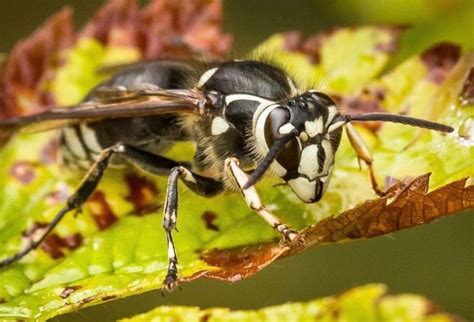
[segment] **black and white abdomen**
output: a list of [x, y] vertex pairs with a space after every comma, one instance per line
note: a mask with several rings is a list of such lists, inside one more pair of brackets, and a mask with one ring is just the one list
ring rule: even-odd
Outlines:
[[[161, 153], [166, 151], [170, 147], [173, 142], [187, 140], [190, 138], [183, 132], [180, 121], [177, 116], [169, 115], [164, 116], [154, 116], [131, 118], [123, 118], [111, 119], [90, 123], [83, 123], [63, 128], [60, 134], [60, 145], [63, 163], [72, 168], [88, 169], [97, 158], [102, 150], [112, 146], [118, 143], [124, 143], [154, 153]], [[113, 157], [112, 164], [121, 164], [122, 160]]]
[[[163, 152], [169, 147], [172, 141], [188, 140], [189, 136], [182, 128], [178, 117], [174, 115], [108, 119], [91, 123], [83, 123], [65, 127], [60, 133], [60, 143], [63, 162], [68, 166], [88, 169], [97, 158], [101, 151], [118, 143], [123, 143], [155, 153]], [[131, 66], [118, 73], [92, 90], [84, 101], [102, 100], [98, 93], [105, 88], [113, 93], [114, 88], [120, 89], [135, 90], [144, 85], [151, 85], [166, 89], [173, 89], [192, 88], [196, 77], [196, 71], [185, 63], [164, 61], [156, 61]], [[118, 159], [112, 159], [112, 163], [118, 163]]]
[[105, 147], [100, 144], [95, 133], [94, 129], [90, 128], [88, 124], [85, 123], [63, 128], [60, 133], [60, 151], [63, 164], [72, 169], [78, 168], [84, 170], [88, 169], [98, 157], [100, 153]]

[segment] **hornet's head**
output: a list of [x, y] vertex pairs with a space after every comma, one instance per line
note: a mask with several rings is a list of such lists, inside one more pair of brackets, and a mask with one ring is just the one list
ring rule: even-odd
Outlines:
[[251, 176], [246, 186], [253, 184], [260, 178], [268, 167], [286, 182], [303, 202], [310, 203], [319, 201], [327, 189], [334, 163], [334, 157], [341, 139], [342, 127], [346, 122], [342, 119], [334, 101], [330, 97], [323, 93], [315, 91], [308, 91], [303, 94], [275, 104], [264, 106], [255, 113], [253, 127], [258, 149], [266, 156]]

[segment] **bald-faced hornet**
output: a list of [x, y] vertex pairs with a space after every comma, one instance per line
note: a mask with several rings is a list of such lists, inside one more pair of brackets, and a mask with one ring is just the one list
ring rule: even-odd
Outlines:
[[[302, 242], [302, 237], [265, 208], [254, 186], [263, 176], [272, 173], [283, 179], [304, 203], [318, 202], [327, 190], [344, 125], [358, 157], [368, 165], [370, 181], [376, 193], [384, 194], [378, 187], [371, 167], [372, 157], [350, 122], [379, 121], [400, 123], [443, 132], [452, 132], [453, 128], [437, 123], [405, 116], [381, 113], [342, 115], [329, 95], [313, 90], [300, 92], [285, 72], [274, 66], [256, 61], [233, 61], [216, 64], [203, 73], [183, 62], [155, 61], [130, 66], [92, 90], [82, 103], [72, 108], [55, 109], [39, 114], [0, 121], [0, 134], [6, 135], [22, 128], [44, 129], [59, 127], [63, 160], [67, 166], [89, 169], [81, 184], [41, 235], [26, 248], [0, 262], [0, 268], [20, 259], [38, 246], [68, 212], [81, 207], [94, 191], [108, 165], [126, 162], [155, 175], [168, 176], [163, 225], [167, 235], [169, 267], [164, 283], [165, 290], [172, 290], [177, 284], [177, 260], [172, 233], [177, 221], [178, 196], [177, 183], [179, 179], [195, 193], [209, 197], [225, 191], [240, 191], [248, 206], [280, 233], [284, 241], [291, 244]], [[196, 150], [192, 164], [172, 160], [161, 155], [170, 144], [179, 141], [195, 141]]]

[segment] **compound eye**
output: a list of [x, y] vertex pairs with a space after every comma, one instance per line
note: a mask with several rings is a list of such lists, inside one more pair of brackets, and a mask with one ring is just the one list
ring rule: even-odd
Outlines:
[[[272, 146], [276, 138], [280, 136], [279, 129], [284, 125], [288, 123], [290, 119], [290, 112], [285, 108], [277, 107], [269, 114], [265, 122], [265, 126], [264, 130], [266, 143], [269, 149]], [[295, 138], [291, 139], [279, 153], [276, 158], [277, 162], [288, 171], [297, 171], [299, 165], [301, 148], [296, 136]]]

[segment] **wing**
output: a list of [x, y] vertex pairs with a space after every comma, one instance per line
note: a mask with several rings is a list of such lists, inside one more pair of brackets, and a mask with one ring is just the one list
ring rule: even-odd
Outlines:
[[91, 122], [105, 119], [116, 118], [124, 118], [157, 115], [168, 114], [178, 114], [189, 113], [199, 115], [199, 106], [205, 96], [199, 91], [187, 89], [183, 90], [163, 90], [151, 85], [143, 84], [140, 89], [132, 90], [119, 87], [103, 87], [98, 89], [93, 92], [93, 99], [72, 107], [60, 108], [33, 115], [13, 118], [4, 120], [0, 120], [0, 142], [4, 141], [14, 132], [19, 130], [29, 132], [43, 131], [67, 125], [86, 121]]

